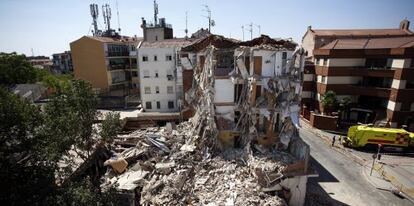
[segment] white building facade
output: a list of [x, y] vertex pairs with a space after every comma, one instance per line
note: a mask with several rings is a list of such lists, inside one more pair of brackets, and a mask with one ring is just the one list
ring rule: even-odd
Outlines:
[[138, 51], [138, 62], [140, 70], [139, 72], [141, 101], [143, 107], [146, 112], [178, 112], [180, 109], [180, 104], [182, 97], [182, 71], [181, 64], [179, 60], [178, 54], [182, 46], [188, 44], [189, 41], [182, 39], [169, 39], [155, 42], [143, 42]]

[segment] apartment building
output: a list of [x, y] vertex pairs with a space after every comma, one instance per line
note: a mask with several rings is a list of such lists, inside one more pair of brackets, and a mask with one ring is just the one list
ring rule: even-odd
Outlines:
[[62, 53], [57, 53], [52, 55], [53, 59], [52, 58], [53, 64], [53, 71], [56, 73], [62, 74], [72, 72], [73, 70], [72, 60], [70, 51], [66, 51]]
[[103, 96], [114, 96], [123, 97], [132, 94], [139, 94], [139, 83], [137, 57], [137, 53], [136, 48], [142, 39], [134, 37], [135, 38], [120, 36], [107, 37], [101, 36], [83, 36], [83, 37], [71, 43], [70, 44], [75, 78], [84, 80], [90, 82], [97, 93]]
[[[410, 22], [407, 20], [402, 20], [398, 28], [384, 29], [336, 29], [332, 30], [312, 29], [310, 26], [302, 39], [302, 45], [306, 52], [307, 56], [304, 71], [304, 78], [301, 107], [303, 116], [309, 119], [310, 111], [321, 112], [323, 109], [320, 102], [325, 92], [331, 90], [335, 92], [339, 101], [346, 98], [351, 100], [350, 111], [346, 114], [342, 114], [341, 121], [348, 124], [365, 123], [376, 123], [380, 125], [386, 124], [390, 126], [397, 127], [404, 125], [411, 124], [409, 118], [387, 115], [387, 106], [390, 98], [394, 76], [397, 68], [394, 62], [400, 61], [400, 59], [410, 59], [409, 55], [398, 55], [391, 53], [377, 53], [377, 51], [404, 49], [410, 44], [402, 45], [403, 42], [408, 41], [414, 34], [409, 28]], [[361, 89], [363, 84], [363, 88], [378, 88], [369, 92]], [[349, 85], [353, 85], [351, 90]], [[409, 97], [406, 101], [411, 101]], [[317, 55], [314, 51], [318, 51]], [[326, 52], [322, 56], [322, 52]]]
[[[288, 80], [288, 62], [293, 60], [296, 44], [290, 41], [284, 40], [276, 40], [264, 35], [251, 41], [245, 42], [239, 42], [235, 40], [216, 35], [212, 35], [194, 42], [190, 45], [182, 49], [190, 55], [182, 58], [183, 65], [187, 62], [191, 62], [192, 68], [184, 65], [184, 70], [193, 69], [194, 76], [201, 73], [208, 65], [206, 62], [206, 48], [211, 44], [215, 49], [214, 54], [215, 63], [213, 76], [214, 80], [214, 95], [213, 102], [215, 113], [218, 123], [219, 130], [224, 131], [222, 135], [227, 136], [232, 133], [238, 122], [241, 117], [242, 110], [246, 109], [242, 103], [247, 100], [242, 98], [249, 92], [251, 100], [250, 104], [257, 105], [257, 111], [258, 130], [262, 137], [261, 141], [272, 141], [275, 137], [274, 133], [268, 132], [268, 128], [276, 124], [280, 128], [282, 120], [291, 113], [299, 112], [299, 108], [301, 85], [301, 78], [294, 80]], [[277, 88], [274, 84], [282, 84], [279, 88], [281, 91], [289, 87], [294, 89], [278, 97], [279, 99], [290, 98], [277, 110], [281, 114], [269, 115], [275, 111], [268, 112], [268, 104], [275, 103], [276, 99], [267, 99], [270, 95], [270, 90]], [[202, 86], [200, 82], [205, 78], [211, 78], [208, 76], [202, 76], [200, 80], [195, 80], [190, 89], [185, 88], [187, 104], [191, 104], [188, 100], [197, 93], [192, 92], [192, 88]], [[304, 63], [298, 61], [298, 64], [302, 63], [301, 70]], [[274, 78], [279, 80], [274, 83]], [[246, 92], [247, 85], [250, 86]], [[183, 85], [188, 85], [185, 81]], [[276, 123], [274, 121], [281, 121]]]
[[182, 68], [179, 55], [181, 48], [187, 45], [191, 42], [189, 39], [181, 38], [175, 38], [173, 39], [166, 39], [152, 42], [144, 41], [138, 49], [138, 62], [140, 66], [140, 91], [142, 103], [145, 111], [154, 112], [176, 112], [180, 110], [181, 101], [183, 100], [183, 85]]
[[316, 82], [317, 87], [316, 99], [321, 110], [321, 98], [326, 92], [330, 90], [335, 92], [339, 100], [348, 97], [355, 108], [351, 108], [351, 112], [342, 118], [346, 121], [368, 123], [385, 123], [392, 127], [400, 127], [405, 124], [412, 132], [414, 129], [414, 36], [408, 37], [395, 37], [360, 39], [338, 39], [318, 49], [314, 50]]

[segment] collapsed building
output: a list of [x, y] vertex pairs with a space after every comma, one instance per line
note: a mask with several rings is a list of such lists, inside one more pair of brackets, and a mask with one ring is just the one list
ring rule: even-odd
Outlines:
[[194, 115], [190, 120], [177, 125], [171, 124], [160, 128], [152, 127], [121, 135], [116, 140], [115, 155], [105, 163], [113, 168], [105, 174], [103, 187], [115, 186], [128, 200], [126, 204], [133, 205], [304, 205], [307, 179], [310, 173], [308, 169], [310, 147], [301, 140], [298, 134], [300, 97], [302, 86], [304, 55], [302, 49], [296, 49], [297, 45], [289, 40], [276, 40], [264, 35], [250, 41], [242, 42], [215, 35], [211, 35], [182, 48], [181, 61], [184, 69], [193, 73], [191, 88], [186, 91], [185, 105]]

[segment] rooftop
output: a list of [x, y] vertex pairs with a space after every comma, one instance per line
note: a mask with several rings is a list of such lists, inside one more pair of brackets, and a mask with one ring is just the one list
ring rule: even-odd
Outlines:
[[169, 48], [180, 47], [184, 47], [188, 45], [192, 42], [194, 41], [194, 39], [184, 38], [176, 38], [172, 39], [167, 39], [159, 41], [155, 41], [151, 42], [145, 41], [142, 43], [141, 48]]
[[328, 44], [320, 48], [321, 49], [330, 49], [328, 50], [337, 49], [384, 49], [403, 48], [407, 48], [414, 47], [414, 36], [408, 36], [406, 37], [399, 37], [377, 38], [355, 39], [339, 39], [335, 40]]
[[311, 29], [309, 30], [317, 36], [374, 36], [397, 36], [414, 35], [412, 31], [395, 28], [397, 29]]
[[140, 37], [136, 37], [120, 36], [119, 38], [115, 37], [111, 37], [95, 36], [85, 36], [88, 38], [94, 39], [105, 43], [118, 42], [135, 42], [140, 41], [144, 38]]

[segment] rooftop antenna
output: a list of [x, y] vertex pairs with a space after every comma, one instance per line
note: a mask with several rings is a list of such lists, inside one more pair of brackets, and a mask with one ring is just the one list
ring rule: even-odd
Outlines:
[[243, 25], [241, 26], [242, 30], [242, 40], [244, 41], [245, 36], [244, 35], [244, 26]]
[[98, 9], [98, 5], [96, 4], [90, 4], [90, 9], [91, 15], [93, 19], [93, 23], [92, 23], [94, 27], [93, 36], [98, 36], [98, 27], [97, 20], [99, 13]]
[[108, 31], [110, 30], [110, 26], [111, 12], [110, 6], [107, 4], [106, 4], [102, 6], [102, 10], [103, 14], [104, 22], [107, 28], [107, 32]]
[[184, 30], [186, 34], [185, 37], [188, 38], [188, 11], [185, 12], [186, 17], [185, 21], [186, 19], [186, 26], [185, 30]]
[[156, 1], [157, 0], [154, 0], [154, 25], [155, 27], [158, 23], [158, 15], [157, 17], [158, 13], [158, 5]]
[[253, 38], [253, 23], [251, 23], [246, 26], [250, 27], [251, 28], [247, 30], [250, 32], [251, 41]]
[[206, 8], [202, 11], [206, 11], [208, 15], [203, 17], [206, 17], [208, 20], [208, 25], [209, 23], [208, 30], [211, 34], [211, 29], [212, 25], [214, 28], [215, 24], [215, 22], [216, 21], [212, 20], [211, 15], [211, 10], [210, 10], [208, 5], [202, 5]]
[[118, 0], [116, 0], [116, 7], [117, 13], [118, 27], [118, 32], [120, 33], [121, 32], [120, 23], [120, 19], [118, 7]]
[[255, 26], [259, 29], [259, 36], [261, 36], [261, 25], [253, 24]]

